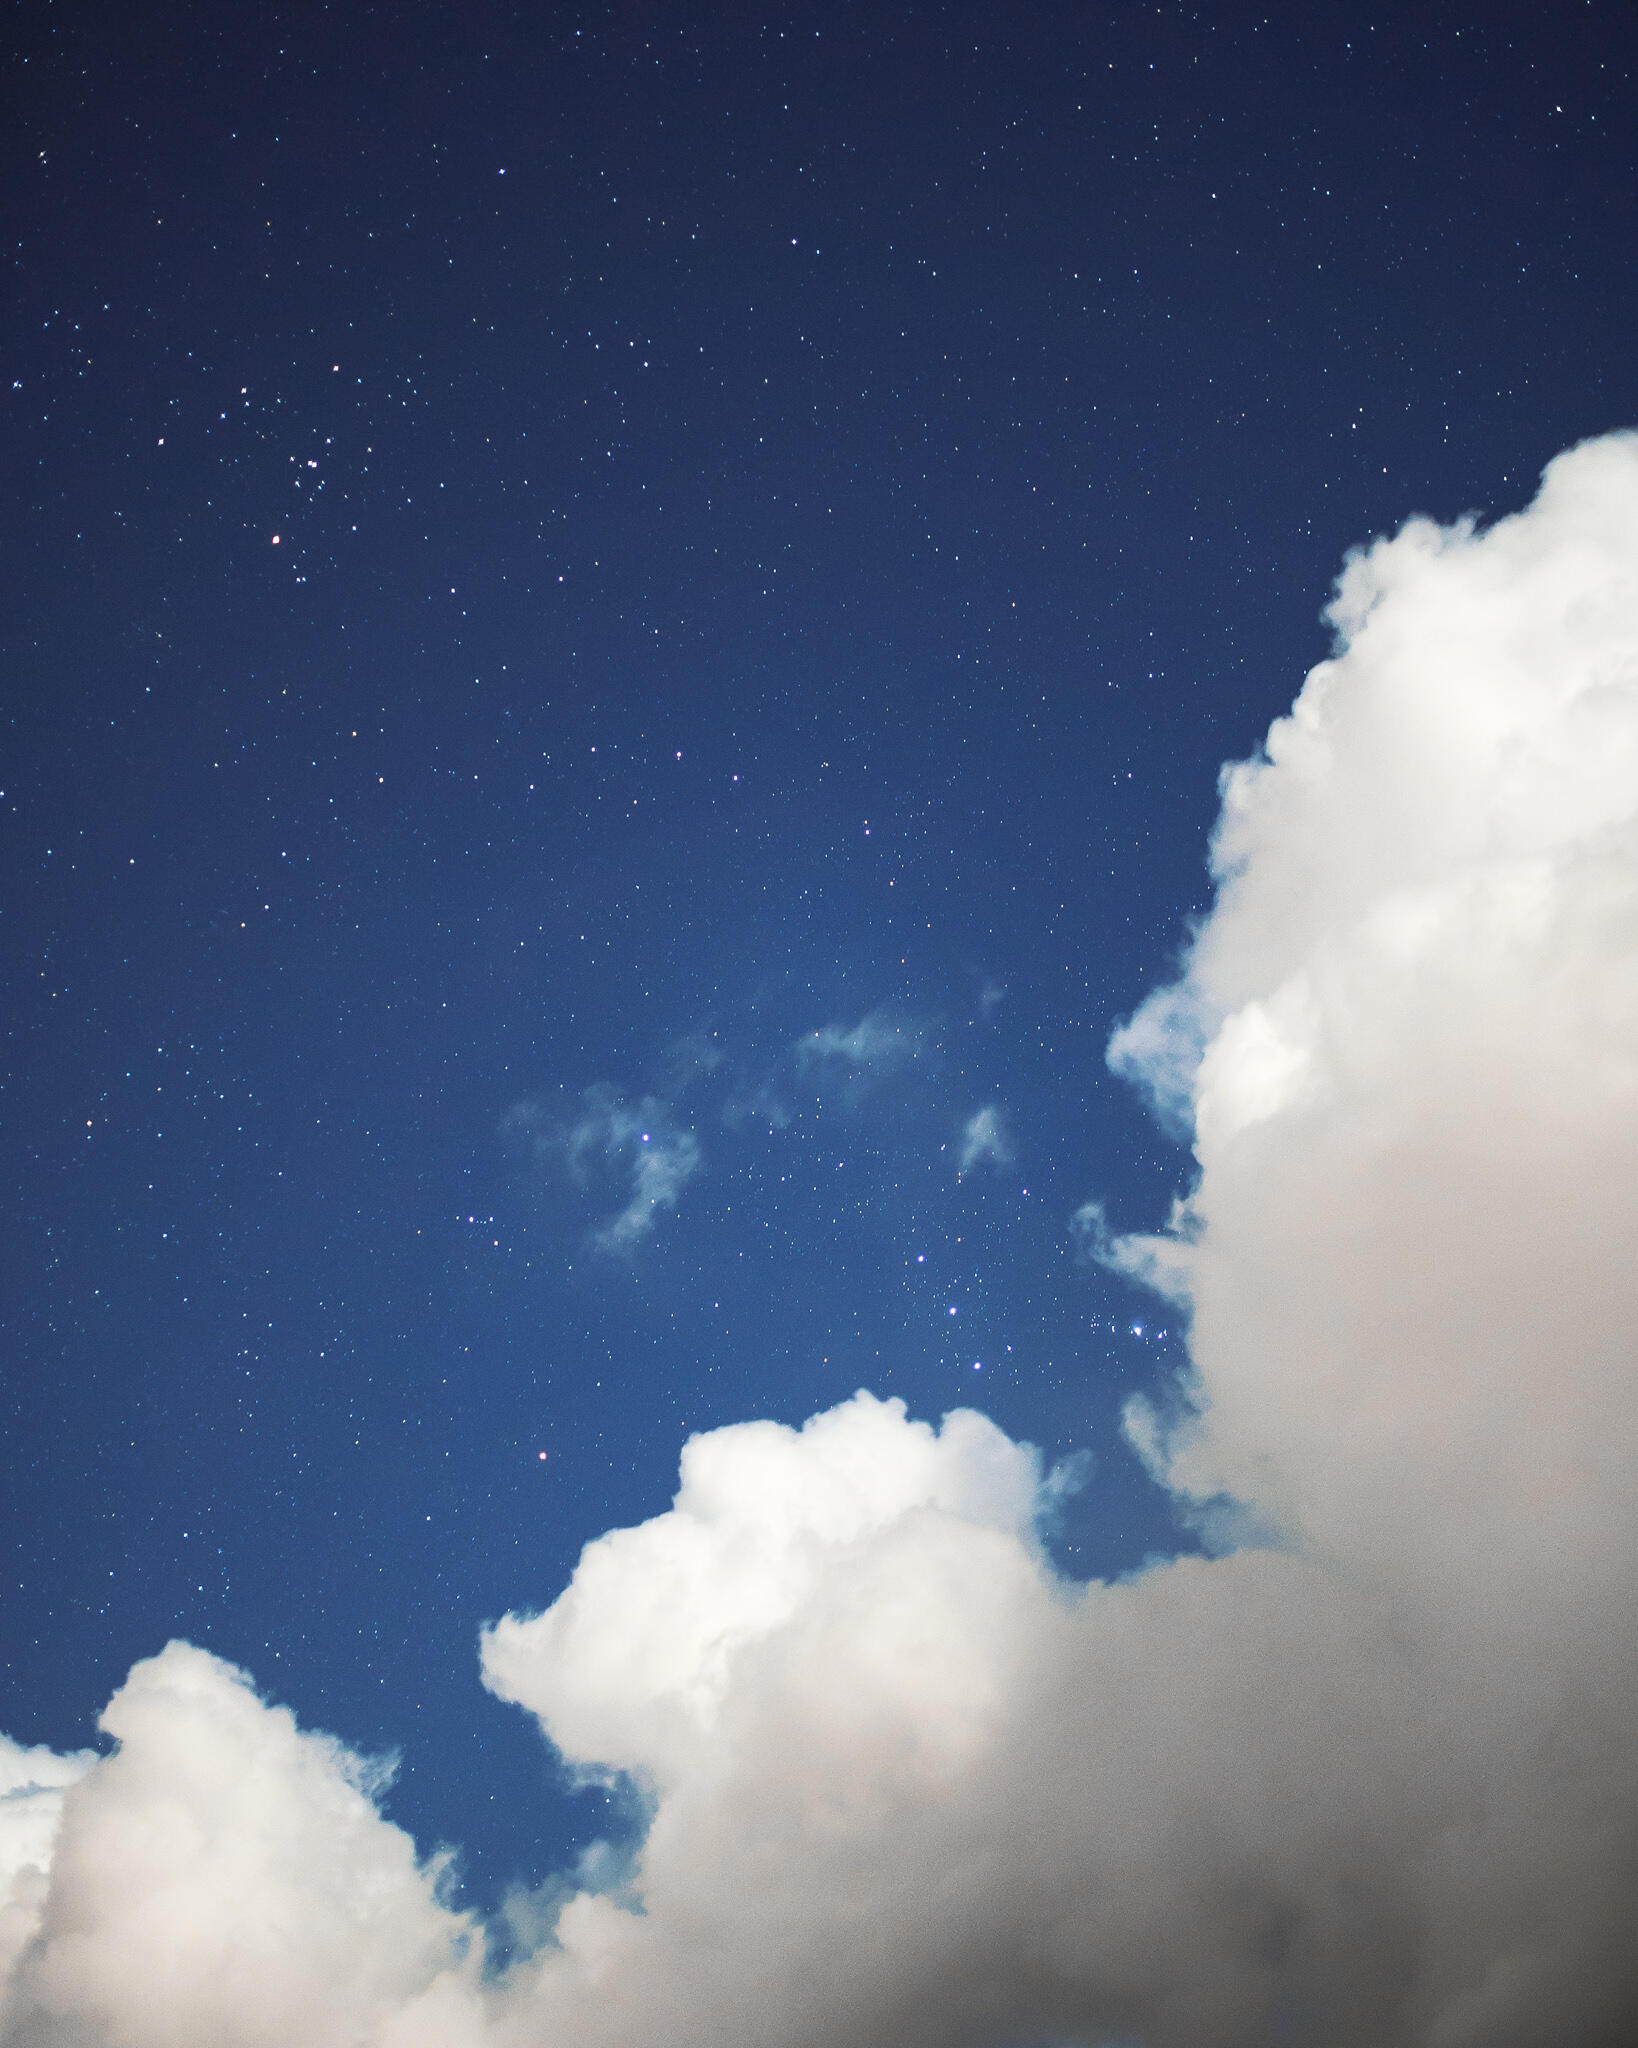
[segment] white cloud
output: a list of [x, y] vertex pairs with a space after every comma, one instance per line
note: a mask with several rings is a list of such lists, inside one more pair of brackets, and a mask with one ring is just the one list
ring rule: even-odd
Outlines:
[[4, 2039], [9, 2044], [115, 2044], [122, 2048], [205, 2048], [206, 2043], [262, 2048], [351, 2048], [355, 2042], [436, 2040], [426, 2017], [460, 1987], [470, 2011], [477, 1956], [466, 1921], [437, 1903], [437, 1869], [418, 1865], [411, 1839], [382, 1819], [373, 1803], [384, 1776], [325, 1736], [300, 1733], [288, 1711], [261, 1703], [241, 1673], [189, 1645], [177, 1643], [136, 1667], [101, 1719], [120, 1747], [66, 1790], [37, 1941], [20, 1960], [5, 2009]]
[[25, 1748], [0, 1735], [0, 2023], [5, 2011], [3, 1988], [27, 1942], [36, 1934], [65, 1792], [97, 1760], [94, 1752], [59, 1755], [44, 1747]]
[[1198, 1051], [1128, 1051], [1166, 1089], [1185, 1074], [1200, 1180], [1176, 1227], [1134, 1247], [1082, 1212], [1088, 1249], [1131, 1266], [1164, 1256], [1192, 1302], [1192, 1372], [1172, 1419], [1130, 1425], [1179, 1497], [1271, 1532], [1263, 1545], [1082, 1589], [1055, 1580], [1030, 1530], [1034, 1456], [970, 1413], [934, 1431], [864, 1394], [798, 1432], [759, 1422], [693, 1440], [670, 1512], [589, 1545], [569, 1587], [544, 1614], [507, 1617], [484, 1637], [486, 1681], [529, 1709], [579, 1768], [632, 1775], [651, 1801], [648, 1831], [615, 1892], [577, 1892], [538, 1955], [486, 1984], [469, 1927], [370, 1801], [370, 1771], [185, 1645], [137, 1668], [105, 1721], [122, 1747], [68, 1786], [37, 1937], [14, 1969], [5, 2048], [247, 2048], [359, 2042], [375, 2047], [947, 2048], [1033, 2041], [1229, 2048], [1500, 2048], [1638, 2037], [1631, 1873], [1638, 1850], [1638, 1497], [1633, 1345], [1638, 1294], [1638, 444], [1613, 439], [1560, 459], [1531, 509], [1485, 533], [1415, 524], [1349, 563], [1334, 612], [1340, 639], [1258, 761], [1226, 778], [1216, 898], [1169, 1014], [1205, 1021]]
[[983, 1162], [1003, 1166], [1011, 1163], [1013, 1155], [1004, 1115], [997, 1105], [986, 1105], [971, 1116], [963, 1128], [958, 1170], [962, 1178]]
[[[1187, 1249], [1205, 1433], [1173, 1469], [1191, 1493], [1278, 1491], [1281, 1514], [1304, 1538], [1403, 1549], [1444, 1543], [1454, 1513], [1466, 1544], [1519, 1549], [1524, 1504], [1553, 1494], [1552, 1526], [1571, 1502], [1591, 1508], [1626, 1406], [1616, 1358], [1637, 1299], [1615, 1247], [1637, 1218], [1627, 1157], [1635, 1081], [1635, 832], [1638, 828], [1638, 441], [1618, 437], [1555, 461], [1532, 508], [1484, 533], [1417, 523], [1349, 561], [1332, 611], [1340, 646], [1270, 733], [1265, 756], [1228, 773], [1215, 849], [1220, 899], [1189, 960], [1186, 1005], [1220, 1018], [1190, 1081], [1200, 1181]], [[1413, 1455], [1427, 1439], [1451, 1454], [1432, 1468]], [[1534, 1530], [1529, 1580], [1552, 1547]], [[1517, 1427], [1524, 1399], [1539, 1413], [1535, 1432]], [[1557, 1357], [1551, 1394], [1536, 1358]], [[1410, 1515], [1416, 1471], [1430, 1483]]]
[[938, 1433], [905, 1419], [904, 1406], [862, 1393], [847, 1405], [810, 1421], [800, 1433], [766, 1422], [740, 1425], [692, 1439], [684, 1449], [681, 1488], [671, 1512], [637, 1529], [618, 1531], [587, 1547], [569, 1591], [544, 1616], [506, 1618], [484, 1636], [484, 1675], [492, 1690], [531, 1709], [566, 1754], [584, 1763], [612, 1767], [661, 1788], [680, 1781], [709, 1754], [740, 1651], [791, 1622], [838, 1553], [856, 1554], [909, 1514], [938, 1511], [969, 1525], [1004, 1530], [1016, 1541], [1029, 1527], [1038, 1475], [1034, 1458], [976, 1413], [957, 1412]]

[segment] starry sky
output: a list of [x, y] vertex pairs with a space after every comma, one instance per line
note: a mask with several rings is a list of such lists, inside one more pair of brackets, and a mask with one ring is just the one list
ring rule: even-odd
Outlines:
[[1162, 1305], [1089, 1259], [1081, 1206], [1150, 1229], [1190, 1181], [1190, 1154], [1104, 1066], [1108, 1035], [1163, 980], [1205, 905], [1219, 764], [1250, 752], [1329, 644], [1319, 613], [1347, 551], [1405, 519], [1512, 510], [1559, 448], [1638, 419], [1634, 35], [1622, 8], [746, 7], [304, 6], [129, 8], [24, 1], [6, 53], [3, 956], [4, 1332], [0, 1726], [19, 1741], [78, 1747], [130, 1665], [179, 1635], [249, 1669], [304, 1721], [402, 1761], [385, 1809], [426, 1848], [457, 1842], [471, 1901], [548, 1874], [603, 1822], [602, 1794], [561, 1785], [535, 1726], [479, 1684], [479, 1625], [553, 1600], [591, 1538], [664, 1509], [688, 1434], [759, 1415], [793, 1424], [865, 1386], [927, 1418], [972, 1403], [1066, 1470], [1054, 1555], [1074, 1575], [1113, 1574], [1196, 1543], [1119, 1435], [1121, 1405], [1176, 1371], [1181, 1342]]

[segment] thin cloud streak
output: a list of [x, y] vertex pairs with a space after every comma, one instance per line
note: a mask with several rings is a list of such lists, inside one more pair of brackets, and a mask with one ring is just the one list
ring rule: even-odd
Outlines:
[[912, 1066], [927, 1054], [928, 1027], [912, 1018], [895, 1017], [880, 1009], [867, 1014], [851, 1028], [833, 1024], [824, 1026], [797, 1041], [791, 1049], [798, 1072], [817, 1078], [821, 1084], [833, 1077], [841, 1078], [846, 1100], [857, 1101], [872, 1087]]

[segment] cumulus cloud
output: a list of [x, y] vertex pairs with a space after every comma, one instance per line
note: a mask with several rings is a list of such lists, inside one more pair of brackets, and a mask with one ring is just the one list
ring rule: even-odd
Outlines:
[[44, 1747], [25, 1748], [0, 1735], [0, 2015], [4, 2014], [3, 1988], [29, 1940], [36, 1934], [66, 1789], [97, 1761], [93, 1751], [61, 1756]]
[[996, 1105], [986, 1105], [973, 1114], [964, 1125], [958, 1161], [958, 1172], [963, 1178], [977, 1166], [986, 1162], [999, 1166], [1010, 1165], [1013, 1155], [1003, 1111]]
[[0, 2023], [5, 2048], [369, 2043], [380, 2048], [853, 2048], [1140, 2042], [1151, 2048], [1517, 2048], [1638, 2038], [1638, 1678], [1635, 1352], [1638, 1280], [1638, 443], [1617, 437], [1560, 457], [1528, 510], [1485, 531], [1417, 522], [1349, 561], [1332, 612], [1338, 641], [1256, 759], [1229, 772], [1215, 850], [1218, 897], [1171, 991], [1118, 1055], [1189, 1120], [1199, 1179], [1173, 1226], [1132, 1241], [1082, 1212], [1091, 1253], [1159, 1271], [1189, 1301], [1191, 1366], [1164, 1420], [1135, 1412], [1131, 1429], [1184, 1507], [1237, 1516], [1242, 1548], [1080, 1588], [1055, 1577], [1034, 1534], [1043, 1495], [1034, 1455], [970, 1412], [932, 1428], [865, 1394], [796, 1431], [756, 1422], [693, 1440], [670, 1511], [592, 1543], [557, 1601], [485, 1632], [485, 1681], [532, 1714], [572, 1767], [639, 1786], [650, 1818], [614, 1889], [574, 1889], [538, 1953], [486, 1979], [480, 1937], [373, 1804], [374, 1770], [257, 1698], [241, 1675], [180, 1644], [136, 1670], [104, 1718], [119, 1751], [44, 1788], [61, 1812]]
[[411, 1839], [382, 1818], [374, 1801], [388, 1774], [257, 1698], [244, 1674], [189, 1645], [178, 1643], [135, 1667], [101, 1719], [119, 1750], [80, 1773], [64, 1793], [37, 1933], [14, 1967], [0, 2035], [11, 2048], [118, 2043], [120, 2048], [198, 2048], [207, 2043], [255, 2044], [255, 2048], [349, 2048], [358, 2041], [434, 2041], [438, 2007], [453, 1995], [470, 2007], [479, 1953], [466, 1920], [437, 1901], [438, 1869], [418, 1864]]
[[584, 1091], [578, 1114], [564, 1121], [533, 1103], [520, 1104], [507, 1120], [510, 1129], [525, 1134], [538, 1160], [563, 1167], [578, 1188], [596, 1194], [618, 1186], [626, 1192], [624, 1203], [593, 1229], [591, 1241], [596, 1248], [613, 1253], [629, 1252], [651, 1232], [662, 1210], [675, 1210], [681, 1189], [700, 1172], [704, 1161], [697, 1139], [666, 1103], [648, 1094], [633, 1102], [605, 1084]]
[[506, 1618], [484, 1636], [483, 1670], [489, 1688], [533, 1711], [566, 1756], [661, 1787], [679, 1782], [709, 1753], [742, 1648], [782, 1629], [806, 1605], [836, 1554], [858, 1552], [915, 1510], [952, 1516], [963, 1525], [999, 1529], [1021, 1541], [1030, 1527], [1039, 1476], [1034, 1458], [975, 1412], [955, 1412], [938, 1432], [906, 1420], [904, 1405], [865, 1394], [795, 1431], [765, 1421], [726, 1428], [688, 1442], [674, 1509], [640, 1528], [615, 1532], [586, 1549], [569, 1591], [543, 1616]]

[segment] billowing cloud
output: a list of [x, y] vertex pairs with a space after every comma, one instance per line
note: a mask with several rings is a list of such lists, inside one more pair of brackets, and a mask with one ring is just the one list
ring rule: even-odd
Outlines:
[[412, 1841], [382, 1818], [374, 1801], [386, 1775], [327, 1737], [299, 1731], [287, 1710], [262, 1704], [241, 1673], [189, 1645], [177, 1643], [136, 1667], [101, 1719], [119, 1750], [79, 1776], [61, 1797], [60, 1821], [36, 1938], [19, 1959], [0, 2013], [0, 2038], [11, 2044], [120, 2044], [120, 2048], [190, 2048], [210, 2042], [270, 2048], [350, 2048], [355, 2041], [433, 2041], [439, 2005], [459, 1990], [469, 2011], [478, 1953], [466, 1921], [437, 1902], [438, 1868], [418, 1865]]
[[786, 1628], [808, 1603], [838, 1554], [858, 1554], [916, 1510], [951, 1516], [962, 1526], [1001, 1529], [1017, 1542], [1028, 1536], [1039, 1479], [1034, 1458], [975, 1412], [958, 1411], [939, 1432], [906, 1420], [903, 1405], [860, 1394], [853, 1402], [810, 1421], [800, 1433], [766, 1422], [729, 1427], [690, 1441], [683, 1453], [681, 1487], [671, 1512], [635, 1530], [618, 1531], [586, 1549], [569, 1591], [543, 1616], [506, 1618], [484, 1637], [483, 1672], [491, 1689], [535, 1713], [565, 1756], [661, 1787], [687, 1780], [715, 1739], [741, 1650]]
[[1632, 1872], [1638, 1867], [1638, 1398], [1638, 442], [1619, 437], [1561, 457], [1530, 509], [1483, 532], [1417, 522], [1349, 562], [1332, 612], [1339, 638], [1257, 760], [1229, 773], [1215, 849], [1218, 895], [1175, 990], [1141, 1012], [1119, 1056], [1189, 1120], [1199, 1177], [1183, 1212], [1150, 1239], [1112, 1239], [1094, 1207], [1079, 1226], [1092, 1254], [1161, 1269], [1191, 1308], [1191, 1369], [1164, 1418], [1134, 1410], [1130, 1429], [1183, 1506], [1238, 1529], [1245, 1547], [1079, 1588], [1055, 1577], [1034, 1535], [1034, 1456], [967, 1412], [933, 1430], [865, 1394], [798, 1431], [759, 1422], [694, 1440], [671, 1511], [591, 1544], [559, 1599], [485, 1633], [486, 1682], [533, 1714], [573, 1767], [631, 1779], [650, 1818], [616, 1888], [574, 1890], [538, 1953], [485, 1980], [478, 1935], [372, 1803], [372, 1769], [256, 1698], [240, 1675], [183, 1645], [136, 1669], [104, 1721], [121, 1748], [60, 1790], [60, 1830], [0, 2026], [6, 2048], [370, 2043], [372, 2048], [859, 2048], [1141, 2041], [1149, 2048], [1517, 2048], [1638, 2038]]
[[999, 1106], [991, 1104], [981, 1108], [968, 1119], [963, 1128], [957, 1171], [963, 1177], [980, 1164], [987, 1163], [1002, 1166], [1011, 1163], [1013, 1154], [1004, 1115]]
[[65, 1791], [97, 1761], [93, 1751], [62, 1757], [43, 1747], [25, 1748], [0, 1735], [0, 1987], [4, 1984], [28, 1941], [36, 1934]]

